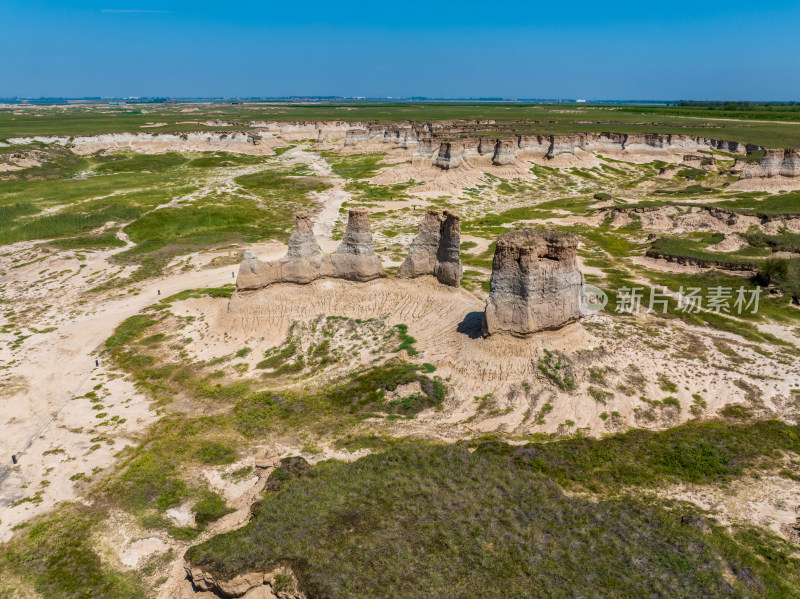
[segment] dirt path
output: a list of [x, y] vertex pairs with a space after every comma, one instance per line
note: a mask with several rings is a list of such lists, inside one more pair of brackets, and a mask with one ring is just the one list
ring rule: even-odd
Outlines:
[[339, 244], [332, 237], [333, 231], [338, 220], [343, 203], [350, 199], [351, 193], [344, 191], [345, 180], [333, 172], [328, 162], [317, 153], [305, 151], [302, 146], [298, 146], [286, 152], [284, 156], [292, 160], [305, 164], [318, 175], [328, 178], [333, 187], [325, 191], [314, 194], [321, 207], [320, 211], [315, 215], [314, 224], [314, 233], [318, 238], [325, 251], [329, 251]]

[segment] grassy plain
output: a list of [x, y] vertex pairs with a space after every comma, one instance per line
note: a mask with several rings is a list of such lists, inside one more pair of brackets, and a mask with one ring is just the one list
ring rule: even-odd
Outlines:
[[[742, 110], [709, 110], [701, 108], [644, 106], [495, 103], [336, 103], [332, 104], [242, 104], [204, 104], [190, 105], [198, 111], [189, 113], [182, 112], [187, 106], [150, 105], [125, 107], [58, 107], [46, 108], [17, 106], [0, 108], [0, 139], [27, 136], [65, 135], [70, 136], [139, 131], [153, 133], [184, 133], [192, 131], [225, 131], [246, 128], [249, 122], [266, 120], [283, 121], [322, 120], [396, 122], [410, 120], [420, 122], [458, 120], [514, 122], [513, 133], [561, 134], [608, 131], [623, 133], [678, 133], [735, 140], [770, 147], [800, 147], [800, 113], [794, 109], [780, 111], [765, 109], [748, 111], [742, 116]], [[166, 124], [155, 128], [141, 128], [153, 122]]]

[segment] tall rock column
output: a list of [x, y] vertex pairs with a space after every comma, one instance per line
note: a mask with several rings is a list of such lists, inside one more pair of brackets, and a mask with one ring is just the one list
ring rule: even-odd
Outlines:
[[441, 236], [441, 230], [443, 219], [440, 212], [435, 210], [429, 210], [425, 215], [419, 226], [419, 232], [412, 242], [407, 256], [398, 270], [397, 275], [402, 278], [413, 278], [425, 275], [434, 275], [436, 267]]
[[501, 235], [496, 244], [490, 287], [483, 320], [483, 335], [498, 334], [508, 334], [518, 337], [526, 337], [541, 330], [556, 329], [580, 318], [580, 300], [583, 284], [583, 277], [577, 266], [576, 252], [577, 237], [553, 232], [541, 232], [529, 230], [518, 230]]
[[441, 224], [441, 232], [437, 255], [437, 259], [434, 274], [441, 283], [453, 286], [459, 286], [462, 277], [463, 269], [460, 260], [460, 217], [454, 213], [445, 210], [443, 220]]
[[441, 283], [453, 286], [459, 286], [463, 271], [460, 259], [460, 218], [457, 214], [446, 211], [442, 214], [438, 211], [430, 210], [426, 214], [419, 226], [419, 232], [412, 242], [408, 255], [398, 270], [398, 278], [414, 278], [427, 275], [435, 276]]
[[449, 170], [457, 168], [463, 163], [464, 146], [463, 142], [458, 141], [454, 142], [445, 142], [441, 143], [438, 153], [433, 164], [438, 167], [444, 170]]
[[518, 144], [516, 140], [499, 140], [496, 145], [495, 151], [492, 158], [492, 163], [497, 166], [501, 166], [514, 164], [516, 160], [516, 153], [518, 148]]
[[295, 216], [295, 227], [290, 237], [286, 256], [280, 260], [281, 267], [282, 281], [294, 283], [305, 284], [319, 278], [323, 259], [323, 253], [313, 233], [311, 220], [307, 212], [298, 212]]
[[236, 282], [237, 289], [243, 290], [260, 288], [268, 286], [274, 283], [289, 283], [306, 284], [320, 277], [323, 258], [322, 252], [313, 233], [310, 217], [306, 212], [298, 212], [295, 216], [295, 227], [291, 235], [286, 255], [277, 261], [261, 261], [250, 251], [245, 251]]
[[369, 211], [362, 208], [349, 210], [347, 227], [342, 241], [336, 252], [327, 256], [323, 262], [323, 276], [359, 281], [367, 281], [387, 276], [379, 257], [375, 254], [369, 218]]

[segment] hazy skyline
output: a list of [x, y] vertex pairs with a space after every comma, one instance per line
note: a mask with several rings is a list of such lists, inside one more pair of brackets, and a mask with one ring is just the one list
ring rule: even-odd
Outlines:
[[556, 98], [800, 100], [800, 40], [795, 33], [800, 22], [800, 3], [775, 1], [768, 6], [736, 1], [655, 7], [626, 1], [610, 4], [583, 2], [562, 3], [508, 2], [498, 5], [469, 1], [453, 4], [410, 1], [400, 4], [307, 2], [278, 4], [247, 1], [224, 3], [179, 0], [73, 1], [68, 6], [53, 0], [6, 0], [0, 4], [0, 97], [23, 96], [282, 96], [295, 95]]

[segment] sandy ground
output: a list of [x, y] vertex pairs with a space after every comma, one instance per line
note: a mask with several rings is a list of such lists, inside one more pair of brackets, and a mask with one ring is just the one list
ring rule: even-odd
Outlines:
[[[68, 319], [54, 331], [36, 335], [14, 352], [5, 343], [0, 351], [0, 359], [4, 365], [0, 403], [4, 433], [0, 439], [3, 463], [24, 446], [27, 440], [70, 395], [76, 395], [44, 432], [20, 458], [20, 462], [0, 488], [0, 540], [7, 538], [12, 526], [52, 507], [56, 501], [77, 497], [76, 483], [69, 478], [81, 472], [90, 474], [94, 468], [108, 467], [116, 452], [155, 419], [155, 413], [148, 408], [149, 400], [138, 393], [134, 387], [117, 373], [107, 368], [100, 355], [105, 341], [122, 321], [158, 299], [191, 288], [223, 285], [232, 282], [230, 266], [174, 274], [168, 278], [150, 281], [134, 294], [127, 294], [92, 303], [91, 309]], [[103, 384], [103, 413], [125, 419], [126, 423], [99, 428], [92, 402], [80, 396]], [[58, 298], [45, 291], [55, 310], [69, 311], [73, 297]], [[12, 508], [9, 503], [34, 494], [38, 490], [43, 490], [41, 503], [37, 505], [27, 502]], [[96, 450], [92, 439], [100, 436], [112, 439], [117, 443], [102, 442]], [[41, 486], [44, 479], [51, 481], [45, 488]], [[14, 271], [16, 277], [27, 274]], [[100, 366], [94, 366], [97, 359], [101, 359]]]
[[[230, 353], [243, 346], [253, 347], [255, 355], [283, 341], [292, 321], [308, 321], [322, 314], [364, 319], [386, 316], [390, 324], [407, 323], [421, 353], [414, 359], [436, 365], [438, 374], [447, 379], [452, 392], [444, 411], [423, 414], [407, 425], [407, 430], [452, 439], [475, 432], [500, 431], [509, 433], [558, 432], [566, 420], [594, 435], [607, 432], [609, 423], [599, 417], [602, 412], [618, 411], [617, 425], [665, 427], [690, 419], [693, 393], [703, 395], [709, 416], [726, 404], [748, 400], [740, 380], [761, 390], [763, 409], [779, 412], [792, 387], [800, 380], [800, 365], [781, 366], [783, 375], [778, 379], [775, 361], [761, 355], [732, 335], [708, 335], [708, 331], [673, 321], [667, 326], [644, 313], [626, 325], [620, 325], [603, 312], [582, 323], [523, 339], [495, 336], [484, 339], [479, 335], [483, 302], [467, 291], [441, 286], [430, 277], [409, 281], [388, 279], [361, 284], [335, 280], [321, 280], [305, 286], [277, 285], [261, 290], [236, 294], [228, 304], [222, 300], [190, 300], [185, 303], [186, 312], [208, 324], [208, 329], [190, 334], [203, 349], [202, 360]], [[577, 386], [574, 392], [562, 392], [541, 375], [537, 364], [545, 349], [562, 352], [573, 364]], [[661, 399], [671, 394], [678, 398], [682, 407], [667, 418], [667, 411], [644, 423], [636, 409], [649, 409], [639, 398]], [[591, 394], [590, 369], [603, 369], [607, 394], [600, 401]], [[732, 342], [743, 362], [732, 372], [717, 368], [729, 360], [723, 353]], [[632, 394], [621, 393], [631, 368], [641, 373], [641, 388]], [[543, 423], [531, 417], [546, 401], [554, 407]], [[695, 346], [695, 355], [678, 361], [673, 355], [685, 348], [689, 338]], [[659, 378], [662, 374], [675, 384], [674, 391], [663, 392]], [[474, 398], [492, 394], [491, 406], [484, 410]], [[639, 329], [649, 330], [643, 337]]]
[[[126, 246], [112, 251], [88, 253], [63, 252], [51, 253], [29, 242], [6, 247], [0, 263], [2, 297], [17, 307], [12, 331], [0, 334], [0, 416], [5, 434], [0, 439], [0, 465], [10, 460], [12, 454], [25, 450], [0, 486], [0, 542], [10, 537], [12, 527], [52, 508], [57, 502], [79, 498], [86, 481], [113, 463], [115, 454], [157, 418], [148, 401], [119, 373], [107, 368], [102, 356], [105, 341], [121, 322], [157, 300], [186, 289], [233, 283], [239, 254], [246, 248], [265, 259], [277, 259], [285, 253], [285, 245], [271, 242], [229, 250], [197, 252], [174, 259], [169, 277], [149, 281], [129, 291], [86, 296], [88, 290], [112, 275], [127, 276], [132, 269], [111, 265], [108, 259], [133, 245], [122, 232]], [[295, 147], [284, 155], [287, 162], [303, 162], [322, 176], [329, 177], [335, 187], [318, 196], [321, 207], [315, 223], [322, 244], [335, 248], [339, 243], [330, 238], [342, 204], [348, 197], [342, 182], [319, 155]], [[234, 177], [263, 168], [253, 166], [222, 171], [198, 191], [168, 203], [174, 207], [207, 195], [231, 193]], [[81, 148], [87, 152], [109, 147], [130, 147], [140, 152], [141, 136], [84, 138]], [[161, 139], [145, 148], [153, 152], [186, 150], [186, 141]], [[235, 141], [216, 140], [215, 150], [221, 142], [226, 150], [253, 153], [273, 153], [269, 145], [230, 147]], [[63, 406], [55, 418], [29, 448], [28, 440]], [[190, 139], [190, 149], [206, 149], [204, 142]], [[84, 394], [94, 390], [100, 400], [94, 402]], [[13, 262], [23, 255], [22, 266]]]
[[662, 498], [676, 499], [693, 503], [705, 511], [711, 512], [719, 523], [726, 526], [746, 522], [766, 529], [800, 546], [800, 486], [793, 480], [776, 476], [763, 476], [756, 478], [744, 478], [733, 481], [724, 488], [701, 485], [680, 485], [670, 488], [659, 490], [658, 495]]

